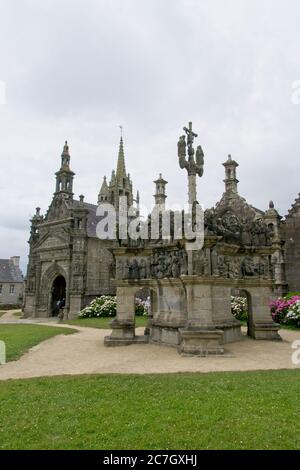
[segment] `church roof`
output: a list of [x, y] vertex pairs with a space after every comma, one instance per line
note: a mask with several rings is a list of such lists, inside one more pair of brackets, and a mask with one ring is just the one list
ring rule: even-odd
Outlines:
[[[84, 209], [88, 209], [87, 226], [87, 235], [90, 237], [96, 237], [96, 229], [97, 225], [101, 218], [100, 217], [96, 215], [97, 208], [98, 206], [96, 205], [84, 202], [83, 205]], [[73, 201], [73, 206], [74, 208], [78, 208], [80, 204], [80, 201], [74, 200]]]
[[14, 265], [13, 261], [9, 259], [0, 259], [0, 283], [22, 283], [23, 281], [23, 276], [21, 271], [19, 267]]
[[98, 206], [92, 204], [86, 203], [84, 205], [87, 210], [88, 208], [89, 212], [87, 222], [87, 235], [90, 237], [95, 237], [97, 236], [96, 232], [96, 228], [99, 221], [100, 221], [100, 217], [96, 215], [97, 208]]
[[227, 210], [231, 210], [236, 213], [237, 216], [241, 218], [246, 217], [251, 219], [257, 217], [261, 217], [265, 212], [257, 208], [248, 203], [244, 198], [237, 193], [229, 193], [225, 192], [222, 197], [220, 201], [216, 204], [215, 208], [217, 212], [224, 212]]

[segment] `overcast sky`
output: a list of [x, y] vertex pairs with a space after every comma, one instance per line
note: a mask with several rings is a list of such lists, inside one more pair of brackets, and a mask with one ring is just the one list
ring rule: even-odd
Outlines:
[[131, 173], [135, 189], [140, 189], [142, 202], [150, 204], [154, 190], [153, 181], [161, 171], [168, 182], [168, 203], [187, 200], [187, 174], [178, 168], [177, 141], [183, 126], [192, 120], [205, 154], [205, 170], [203, 178], [198, 179], [198, 199], [207, 207], [214, 205], [222, 196], [224, 171], [222, 164], [230, 153], [238, 162], [239, 192], [252, 204], [262, 209], [267, 208], [271, 198], [283, 216], [299, 193], [300, 106], [292, 103], [292, 83], [300, 79], [300, 4], [298, 0], [73, 0], [0, 0], [0, 78], [6, 85], [6, 104], [0, 105], [0, 147], [1, 163], [0, 186], [0, 258], [21, 254], [23, 267], [27, 264], [29, 221], [37, 205], [47, 211], [55, 187], [54, 172], [58, 170], [64, 139], [69, 141], [71, 156], [71, 167], [76, 173], [74, 189], [76, 197], [83, 192], [87, 202], [95, 203], [104, 174], [110, 175], [116, 163], [120, 131], [118, 125], [123, 124], [127, 171]]

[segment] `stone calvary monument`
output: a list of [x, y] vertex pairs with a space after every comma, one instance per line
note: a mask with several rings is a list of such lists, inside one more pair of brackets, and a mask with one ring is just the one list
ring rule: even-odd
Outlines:
[[[116, 172], [113, 171], [109, 183], [105, 176], [98, 197], [98, 204], [85, 203], [82, 195], [75, 201], [73, 191], [74, 174], [70, 168], [69, 145], [65, 144], [61, 158], [61, 167], [56, 173], [56, 184], [53, 199], [46, 214], [42, 215], [39, 208], [31, 221], [30, 250], [26, 282], [24, 315], [45, 317], [57, 314], [55, 307], [57, 301], [64, 299], [66, 316], [73, 318], [95, 297], [104, 294], [117, 294], [117, 315], [112, 324], [112, 333], [104, 339], [107, 346], [129, 345], [139, 342], [147, 342], [175, 347], [183, 355], [223, 355], [226, 343], [241, 340], [241, 324], [231, 313], [231, 294], [247, 296], [248, 312], [248, 335], [254, 339], [280, 340], [277, 325], [273, 323], [268, 306], [271, 299], [289, 290], [300, 290], [300, 198], [296, 200], [284, 221], [270, 201], [268, 210], [262, 211], [249, 204], [238, 194], [237, 162], [229, 156], [223, 165], [225, 170], [225, 190], [221, 199], [213, 208], [205, 210], [203, 217], [204, 239], [199, 247], [182, 231], [182, 237], [175, 236], [176, 214], [166, 209], [166, 180], [160, 175], [154, 182], [156, 187], [154, 211], [158, 212], [158, 238], [152, 238], [152, 217], [142, 222], [139, 212], [139, 192], [134, 198], [131, 177], [126, 173], [123, 140], [121, 136]], [[190, 225], [196, 228], [199, 205], [197, 199], [197, 177], [203, 177], [204, 154], [200, 145], [195, 146], [196, 135], [190, 122], [177, 142], [179, 168], [188, 171], [188, 201], [191, 208]], [[121, 195], [135, 210], [135, 217], [146, 237], [122, 239], [118, 236], [112, 240], [98, 239], [97, 226], [102, 219], [97, 210], [107, 204], [114, 206], [119, 224], [121, 220], [119, 200]], [[135, 334], [135, 298], [146, 292], [152, 299], [148, 325], [142, 337]], [[165, 215], [170, 221], [170, 235], [164, 236], [162, 225]]]
[[[187, 249], [187, 241], [184, 237], [180, 240], [160, 238], [159, 242], [149, 239], [139, 244], [128, 240], [127, 246], [117, 247], [113, 252], [116, 262], [117, 317], [112, 323], [112, 334], [104, 339], [106, 346], [130, 344], [141, 341], [174, 346], [184, 355], [219, 355], [224, 354], [224, 344], [241, 339], [241, 324], [231, 314], [231, 296], [233, 291], [241, 291], [247, 296], [249, 312], [248, 334], [255, 339], [280, 339], [277, 325], [272, 321], [268, 304], [272, 296], [283, 288], [282, 253], [282, 242], [279, 236], [280, 217], [270, 202], [270, 209], [264, 213], [249, 205], [237, 192], [236, 163], [230, 155], [225, 163], [225, 193], [216, 207], [205, 212], [204, 223], [205, 234], [203, 246], [199, 250]], [[181, 136], [178, 143], [178, 156], [180, 168], [188, 170], [188, 204], [197, 205], [196, 176], [203, 176], [204, 156], [201, 146], [194, 150], [193, 143], [196, 136], [189, 122], [189, 127], [184, 129], [186, 135]], [[135, 335], [134, 307], [135, 297], [141, 288], [149, 289], [151, 297], [151, 315], [146, 333], [142, 338]], [[161, 178], [156, 181], [158, 202], [161, 210], [165, 211], [165, 181]]]

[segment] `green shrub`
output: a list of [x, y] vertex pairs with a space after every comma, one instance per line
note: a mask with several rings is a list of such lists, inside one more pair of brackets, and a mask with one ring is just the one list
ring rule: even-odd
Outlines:
[[247, 321], [248, 319], [248, 311], [247, 298], [245, 297], [241, 297], [231, 296], [231, 311], [235, 318], [241, 321]]
[[[79, 318], [84, 318], [107, 317], [115, 317], [116, 315], [117, 305], [115, 296], [104, 296], [95, 298], [92, 302], [79, 313]], [[148, 314], [148, 310], [149, 306], [147, 301], [143, 301], [139, 299], [136, 299], [135, 304], [135, 315], [139, 316], [143, 316]]]
[[107, 317], [114, 317], [116, 314], [116, 298], [113, 296], [104, 296], [95, 298], [92, 302], [79, 313], [79, 318]]

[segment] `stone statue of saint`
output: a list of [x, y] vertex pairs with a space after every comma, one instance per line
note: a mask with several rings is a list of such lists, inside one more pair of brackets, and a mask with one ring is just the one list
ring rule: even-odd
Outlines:
[[204, 154], [201, 146], [200, 145], [197, 147], [196, 154], [196, 160], [197, 170], [197, 174], [201, 177], [203, 176], [204, 166]]
[[184, 136], [180, 136], [177, 146], [178, 146], [178, 157], [181, 158], [185, 158], [186, 156], [186, 145], [185, 136], [183, 135]]
[[140, 278], [143, 279], [147, 278], [147, 269], [146, 262], [143, 258], [140, 262]]

